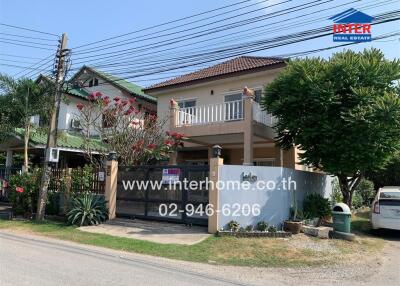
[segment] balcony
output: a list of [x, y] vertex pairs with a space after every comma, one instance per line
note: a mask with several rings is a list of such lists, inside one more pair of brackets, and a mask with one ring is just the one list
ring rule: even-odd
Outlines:
[[232, 148], [235, 146], [240, 146], [244, 149], [243, 164], [252, 164], [253, 160], [253, 148], [260, 145], [274, 143], [274, 138], [276, 135], [273, 128], [277, 121], [275, 117], [263, 110], [257, 102], [255, 102], [251, 96], [245, 96], [240, 100], [202, 106], [179, 108], [177, 104], [172, 101], [170, 119], [170, 130], [172, 130], [183, 133], [189, 137], [189, 143], [193, 143], [197, 146], [205, 146], [209, 148], [216, 144], [220, 145], [224, 148]]
[[[231, 101], [217, 104], [200, 106], [181, 108], [175, 110], [175, 120], [174, 125], [175, 127], [207, 125], [233, 122], [245, 120], [245, 104], [244, 100], [239, 100], [235, 101]], [[271, 127], [277, 122], [275, 117], [263, 110], [258, 102], [251, 101], [252, 115], [252, 120], [260, 124]]]

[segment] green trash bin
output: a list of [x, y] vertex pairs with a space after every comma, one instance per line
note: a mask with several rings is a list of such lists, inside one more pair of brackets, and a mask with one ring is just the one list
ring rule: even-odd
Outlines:
[[332, 212], [333, 222], [333, 230], [339, 232], [350, 233], [351, 229], [351, 213], [350, 209], [346, 204], [342, 203], [338, 203], [333, 206]]

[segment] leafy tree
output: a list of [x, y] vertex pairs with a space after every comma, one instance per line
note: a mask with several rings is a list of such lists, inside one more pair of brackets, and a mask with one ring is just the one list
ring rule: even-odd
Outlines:
[[42, 123], [45, 125], [48, 120], [50, 107], [52, 103], [48, 96], [49, 88], [48, 86], [40, 86], [30, 79], [20, 79], [16, 80], [9, 76], [0, 74], [0, 140], [4, 140], [13, 132], [15, 128], [24, 128], [24, 162], [25, 170], [28, 170], [28, 146], [30, 134], [33, 127], [31, 121], [31, 116], [39, 115]]
[[370, 180], [373, 181], [375, 189], [377, 189], [384, 186], [400, 186], [400, 157], [398, 156], [382, 170], [378, 169], [379, 170], [370, 170], [366, 173], [366, 177]]
[[367, 170], [383, 168], [400, 151], [400, 103], [398, 83], [400, 76], [400, 62], [396, 60], [390, 61], [376, 48], [357, 53], [349, 50], [337, 53], [328, 59], [314, 58], [298, 59], [290, 62], [274, 81], [266, 87], [266, 95], [263, 99], [263, 106], [275, 115], [279, 120], [276, 126], [278, 144], [285, 149], [296, 146], [301, 150], [300, 157], [302, 163], [322, 170], [338, 177], [340, 187], [345, 203], [351, 206], [353, 193]]
[[[94, 92], [89, 95], [87, 104], [78, 103], [77, 107], [80, 112], [77, 116], [80, 122], [84, 139], [83, 147], [86, 156], [91, 163], [96, 166], [101, 166], [107, 153], [114, 150], [118, 155], [118, 159], [121, 164], [126, 165], [133, 165], [148, 164], [168, 158], [170, 154], [174, 152], [183, 145], [182, 140], [186, 139], [183, 134], [175, 132], [164, 132], [165, 119], [160, 119], [154, 114], [149, 114], [143, 109], [139, 109], [136, 105], [134, 99], [127, 100], [116, 97], [112, 100], [99, 92]], [[97, 152], [95, 156], [93, 154], [93, 148], [91, 142], [93, 135], [99, 136], [102, 141], [106, 143], [104, 149]]]

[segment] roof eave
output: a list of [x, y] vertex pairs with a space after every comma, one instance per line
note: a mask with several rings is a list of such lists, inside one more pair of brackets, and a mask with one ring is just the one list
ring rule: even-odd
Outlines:
[[283, 62], [255, 68], [239, 71], [237, 71], [221, 75], [218, 75], [210, 77], [179, 83], [163, 86], [151, 88], [145, 88], [144, 91], [149, 93], [150, 92], [159, 92], [173, 89], [178, 88], [190, 86], [206, 82], [218, 80], [228, 78], [233, 76], [237, 76], [254, 73], [263, 71], [276, 69], [278, 68], [285, 67], [286, 65], [286, 60], [285, 58]]

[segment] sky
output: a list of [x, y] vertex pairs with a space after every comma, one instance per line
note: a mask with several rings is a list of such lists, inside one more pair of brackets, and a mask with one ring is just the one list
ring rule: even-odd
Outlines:
[[[270, 13], [289, 11], [291, 7], [318, 2], [309, 0], [252, 0], [227, 9], [209, 13], [180, 22], [132, 34], [99, 44], [107, 44], [129, 39], [131, 44], [118, 47], [79, 55], [82, 49], [93, 48], [97, 45], [79, 48], [75, 48], [81, 45], [142, 29], [224, 6], [240, 2], [240, 0], [172, 0], [164, 1], [149, 0], [145, 1], [75, 0], [64, 1], [44, 0], [29, 1], [25, 0], [0, 0], [0, 23], [33, 29], [59, 35], [66, 32], [68, 36], [68, 47], [72, 49], [72, 74], [84, 64], [93, 65], [92, 59], [85, 56], [109, 52], [112, 58], [107, 61], [112, 62], [113, 53], [129, 47], [135, 56], [128, 55], [118, 62], [134, 61], [146, 54], [146, 64], [150, 61], [163, 61], [163, 57], [156, 53], [152, 55], [152, 49], [135, 49], [145, 44], [149, 46], [156, 45], [166, 38], [156, 38], [146, 41], [141, 40], [144, 36], [172, 26], [207, 17], [211, 17], [207, 21], [185, 25], [181, 29], [189, 35], [197, 29], [189, 30], [193, 26], [227, 17], [232, 18], [222, 23], [245, 23], [245, 19], [253, 19]], [[221, 39], [199, 44], [197, 39], [179, 42], [171, 47], [188, 43], [189, 45], [171, 51], [169, 57], [187, 53], [194, 49], [212, 48], [291, 34], [305, 30], [333, 24], [328, 18], [351, 7], [371, 15], [400, 9], [400, 0], [365, 0], [355, 1], [337, 0], [333, 1], [321, 0], [321, 5], [297, 11], [248, 25], [243, 24], [234, 29], [227, 30], [213, 35], [206, 35], [202, 38], [221, 37]], [[56, 48], [57, 40], [55, 36], [17, 29], [1, 25], [0, 30], [0, 72], [17, 76], [36, 76], [41, 72], [50, 72], [49, 64], [35, 70], [24, 69], [43, 59], [52, 55]], [[114, 68], [100, 67], [98, 68], [124, 77], [143, 86], [201, 68], [214, 63], [208, 62], [191, 67], [145, 75], [137, 73], [138, 63]], [[331, 35], [326, 37], [255, 52], [249, 55], [273, 56], [334, 46]], [[355, 45], [348, 47], [357, 51], [370, 47], [380, 48], [388, 59], [398, 58], [400, 54], [400, 35], [380, 41]], [[372, 27], [372, 37], [396, 31], [400, 33], [400, 20]], [[10, 44], [14, 40], [39, 42], [44, 44], [41, 49]], [[328, 57], [341, 48], [311, 54], [315, 56]], [[44, 40], [21, 38], [5, 34], [44, 38]], [[216, 14], [237, 9], [229, 14], [219, 16]], [[224, 43], [223, 39], [230, 39], [230, 42]], [[243, 32], [237, 36], [232, 32]], [[304, 13], [311, 13], [306, 18]]]

